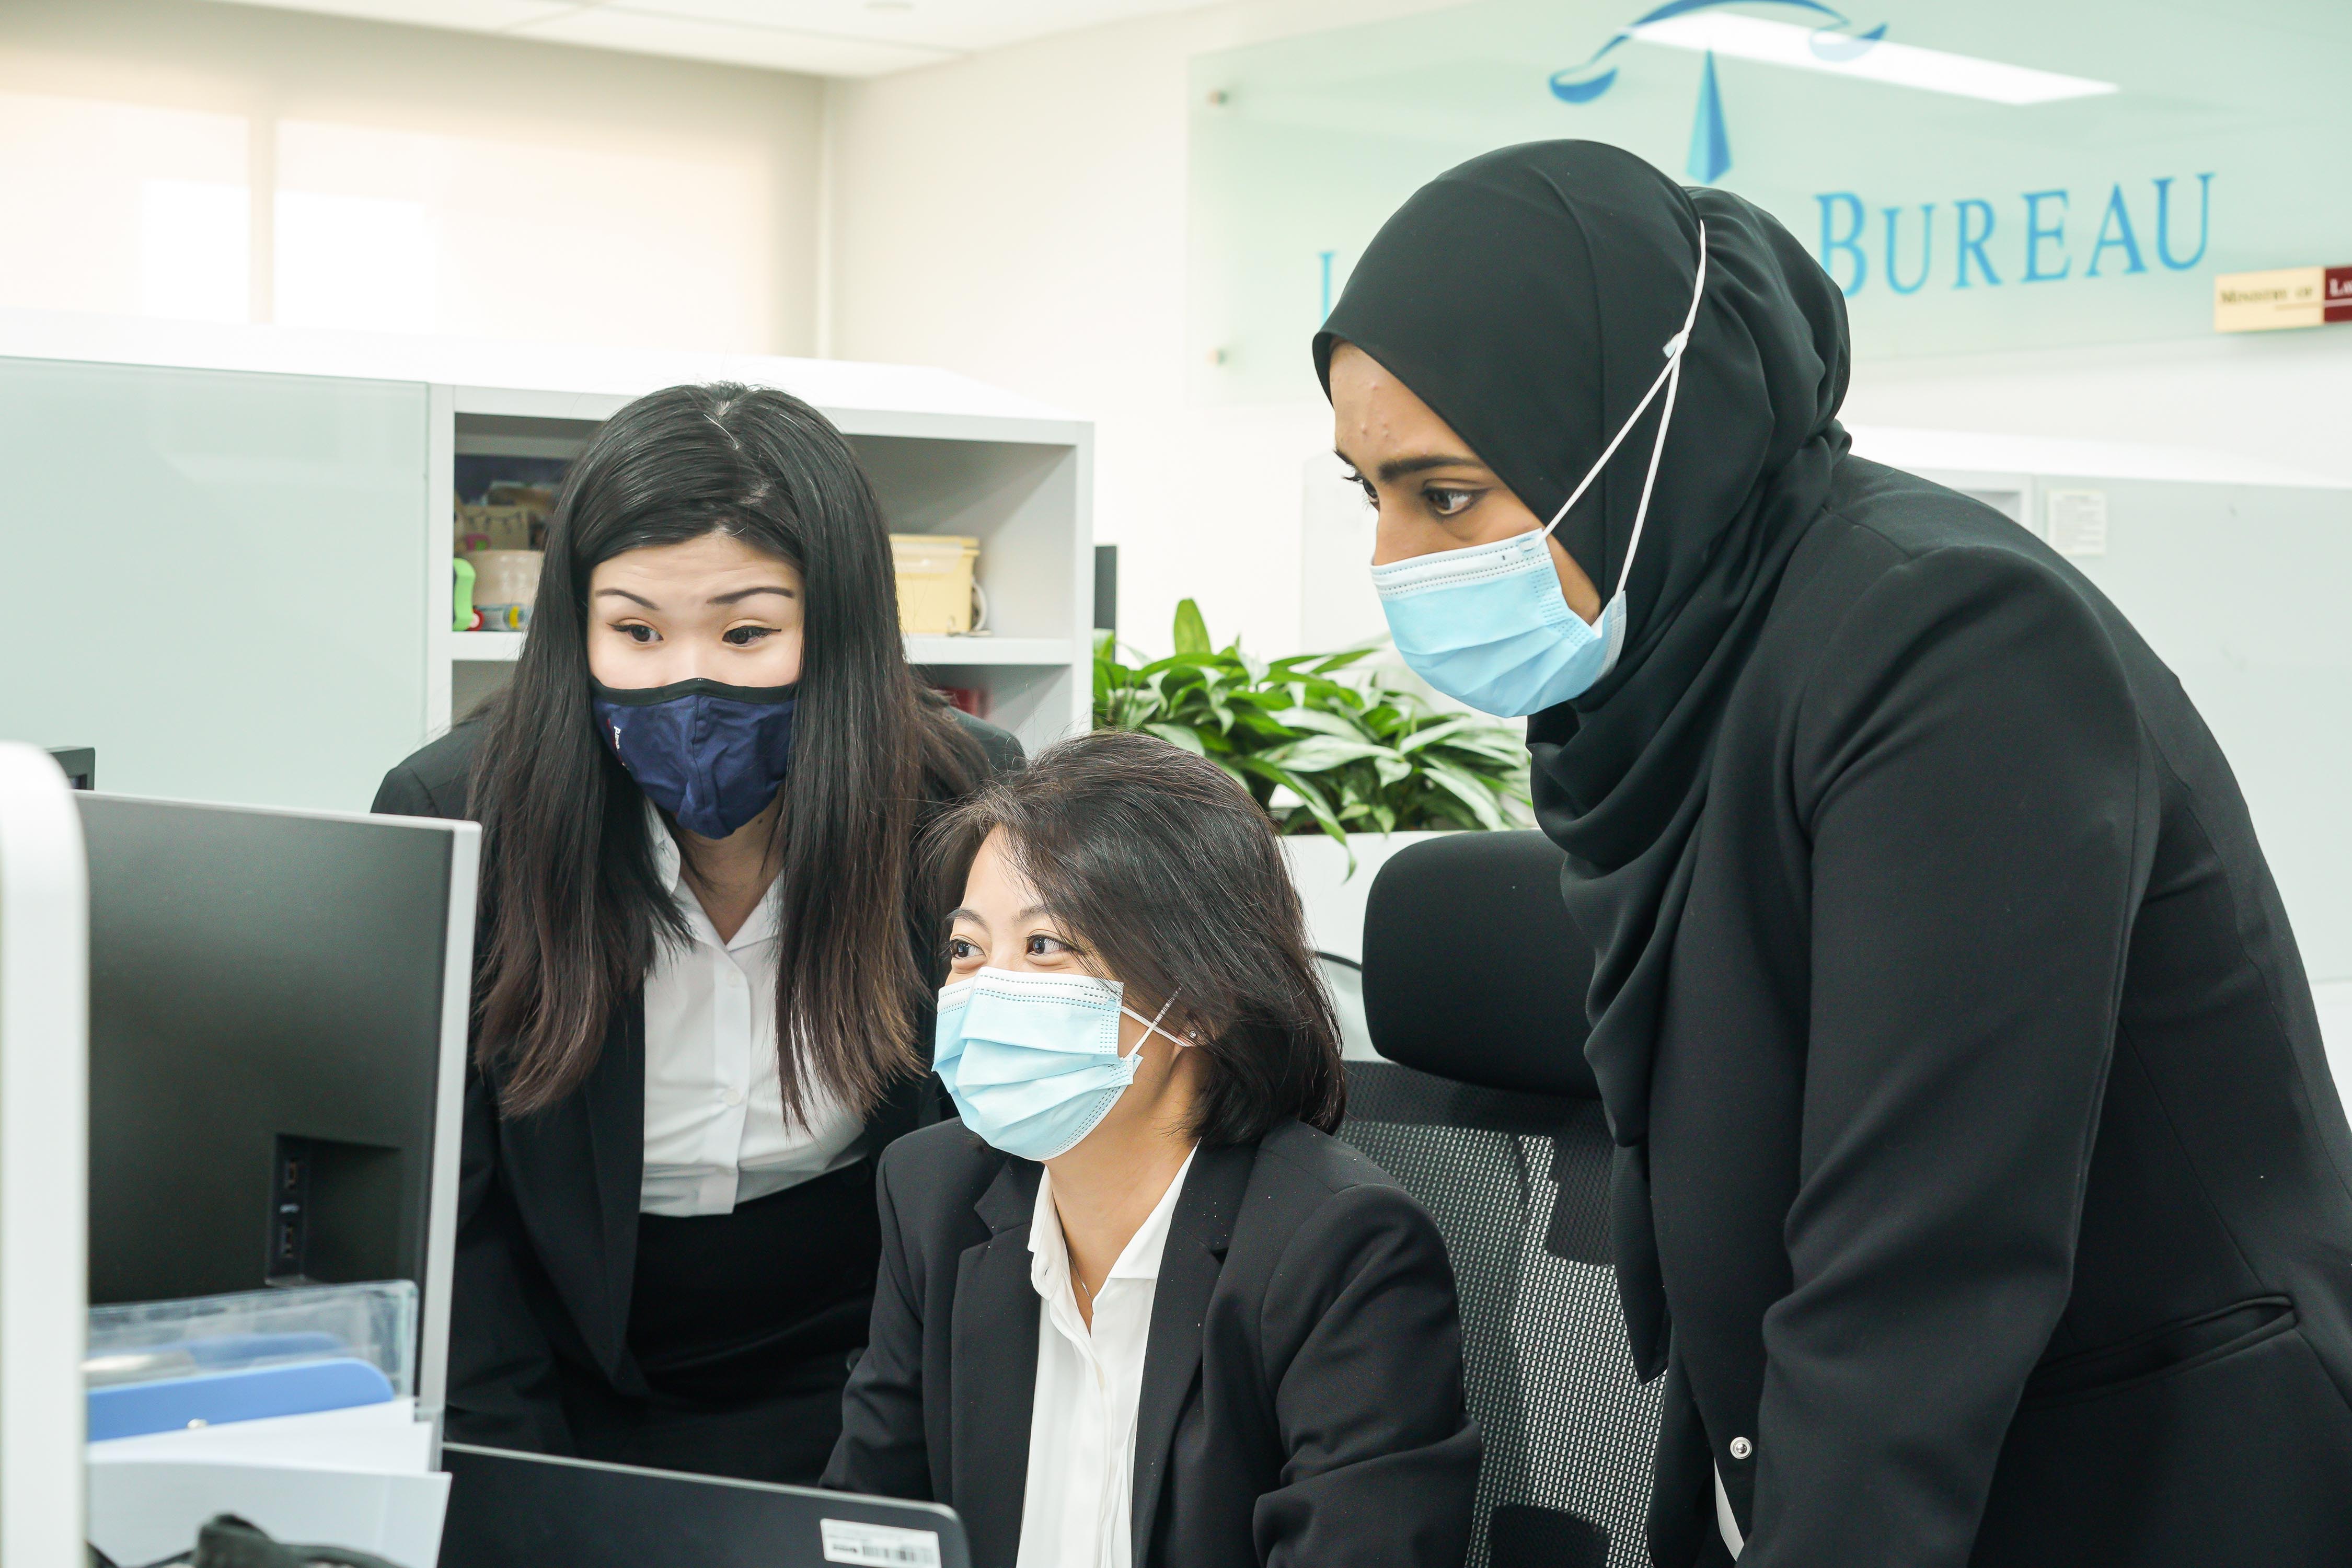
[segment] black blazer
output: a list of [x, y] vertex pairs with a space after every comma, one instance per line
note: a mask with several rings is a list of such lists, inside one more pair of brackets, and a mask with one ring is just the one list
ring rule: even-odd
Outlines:
[[[1368, 1159], [1317, 1131], [1288, 1121], [1255, 1145], [1200, 1149], [1176, 1203], [1155, 1294], [1139, 1403], [1131, 1514], [1136, 1568], [1234, 1568], [1249, 1563], [1459, 1568], [1467, 1544], [1481, 1440], [1465, 1413], [1455, 1285], [1432, 1219]], [[948, 1503], [963, 1517], [976, 1568], [1013, 1568], [1020, 1539], [1041, 1321], [1027, 1244], [1041, 1167], [993, 1151], [952, 1121], [903, 1138], [880, 1162], [882, 1259], [868, 1346], [845, 1391], [843, 1432], [823, 1483], [837, 1489]]]
[[1652, 1071], [1649, 1153], [1655, 1240], [1673, 1334], [1653, 1537], [1660, 1564], [1719, 1562], [1711, 1470], [1718, 1468], [1748, 1541], [1740, 1568], [1903, 1563], [1906, 1568], [2193, 1568], [2352, 1563], [2352, 1149], [2290, 927], [2231, 770], [2176, 679], [2108, 601], [2069, 563], [1992, 510], [1916, 478], [1850, 458], [1791, 560], [1717, 737]]
[[[624, 1396], [648, 1392], [627, 1345], [643, 1172], [645, 1043], [642, 997], [634, 994], [610, 1016], [604, 1049], [576, 1094], [534, 1116], [507, 1121], [497, 1114], [499, 1083], [469, 1058], [466, 1084], [447, 1393], [449, 1436], [475, 1443], [563, 1455], [576, 1450], [561, 1396], [565, 1376], [583, 1373]], [[390, 770], [373, 805], [378, 813], [467, 819], [467, 779], [479, 727], [464, 723]], [[929, 1079], [902, 1083], [867, 1122], [865, 1141], [875, 1149], [938, 1115]], [[957, 714], [998, 773], [1020, 766], [1020, 745], [1004, 731]], [[918, 954], [928, 972], [940, 962], [927, 948]]]

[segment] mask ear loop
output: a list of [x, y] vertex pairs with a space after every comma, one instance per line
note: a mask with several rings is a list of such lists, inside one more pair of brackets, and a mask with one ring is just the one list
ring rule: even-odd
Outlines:
[[1683, 351], [1686, 348], [1704, 287], [1707, 263], [1706, 230], [1703, 221], [1699, 226], [1699, 247], [1693, 294], [1684, 325], [1664, 346], [1667, 363], [1591, 469], [1542, 530], [1544, 537], [1551, 534], [1596, 480], [1663, 387], [1668, 389], [1668, 403], [1662, 416], [1658, 437], [1616, 592], [1622, 593], [1645, 519], [1647, 503], [1672, 412]]
[[[1146, 1039], [1150, 1034], [1159, 1033], [1181, 1048], [1190, 1047], [1194, 1043], [1160, 1028], [1159, 1025], [1173, 1005], [1179, 993], [1171, 994], [1160, 1009], [1150, 1019], [1146, 1020], [1139, 1014], [1122, 1005], [1119, 1010], [1126, 1016], [1144, 1025]], [[1141, 1043], [1139, 1039], [1138, 1046], [1139, 1051]]]
[[1665, 374], [1666, 395], [1626, 553], [1612, 600], [1623, 595], [1645, 524], [1648, 509], [1678, 393], [1680, 371], [1704, 289], [1707, 261], [1706, 233], [1703, 221], [1699, 226], [1699, 245], [1693, 295], [1683, 327], [1664, 347], [1669, 363]]

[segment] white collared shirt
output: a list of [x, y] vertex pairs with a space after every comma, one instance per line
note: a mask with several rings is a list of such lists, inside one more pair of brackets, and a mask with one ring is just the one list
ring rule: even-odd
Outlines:
[[813, 1097], [808, 1128], [788, 1127], [782, 1113], [774, 1016], [779, 938], [777, 893], [772, 888], [731, 941], [723, 942], [684, 877], [678, 847], [657, 813], [646, 806], [657, 873], [669, 888], [691, 935], [684, 945], [664, 941], [646, 981], [645, 1128], [640, 1212], [672, 1217], [718, 1215], [843, 1166], [856, 1159], [863, 1124], [821, 1090]]
[[1066, 1244], [1053, 1201], [1051, 1171], [1042, 1172], [1030, 1236], [1032, 1285], [1041, 1298], [1038, 1363], [1030, 1432], [1029, 1457], [1016, 1568], [1130, 1568], [1133, 1559], [1130, 1517], [1139, 1396], [1156, 1287], [1171, 1217], [1193, 1156], [1190, 1155], [1114, 1265], [1094, 1303], [1091, 1330], [1077, 1310]]

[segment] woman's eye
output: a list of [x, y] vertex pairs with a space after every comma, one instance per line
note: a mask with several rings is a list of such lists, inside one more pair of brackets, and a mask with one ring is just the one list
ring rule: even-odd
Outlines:
[[648, 644], [656, 640], [656, 635], [651, 627], [641, 624], [626, 624], [618, 628], [633, 641], [641, 644]]
[[947, 945], [951, 963], [962, 963], [979, 955], [977, 945], [965, 939], [953, 937]]
[[772, 634], [775, 628], [753, 626], [730, 628], [723, 635], [722, 640], [733, 647], [747, 647]]
[[1458, 515], [1478, 498], [1475, 490], [1433, 487], [1423, 490], [1424, 500], [1437, 516], [1445, 517]]
[[1067, 952], [1071, 950], [1066, 944], [1055, 938], [1041, 934], [1034, 934], [1027, 939], [1026, 952], [1028, 956], [1034, 958], [1047, 957]]

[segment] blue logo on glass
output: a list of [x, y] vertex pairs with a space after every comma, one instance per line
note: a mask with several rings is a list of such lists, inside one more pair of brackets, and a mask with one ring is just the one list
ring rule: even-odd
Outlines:
[[[1685, 15], [1741, 4], [1794, 9], [1823, 19], [1808, 38], [1808, 47], [1818, 59], [1840, 63], [1858, 59], [1886, 35], [1886, 23], [1856, 34], [1852, 18], [1815, 0], [1669, 0], [1621, 28], [1585, 62], [1552, 74], [1549, 83], [1551, 93], [1562, 101], [1578, 105], [1592, 102], [1609, 91], [1619, 73], [1614, 63], [1602, 68], [1602, 62], [1623, 44], [1643, 37], [1645, 29], [1662, 29]], [[1712, 47], [1706, 50], [1686, 165], [1688, 175], [1700, 184], [1714, 184], [1731, 167], [1732, 158]]]

